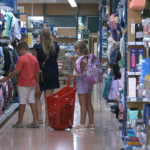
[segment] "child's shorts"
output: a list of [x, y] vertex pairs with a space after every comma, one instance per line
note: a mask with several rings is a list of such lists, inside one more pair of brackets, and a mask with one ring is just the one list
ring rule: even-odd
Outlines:
[[35, 91], [36, 87], [34, 86], [30, 87], [26, 87], [18, 86], [18, 90], [19, 102], [21, 104], [27, 104], [27, 102], [33, 104], [31, 103], [35, 103]]
[[77, 93], [80, 94], [92, 94], [93, 89], [93, 85], [87, 83], [83, 78], [84, 77], [76, 77], [76, 81], [77, 85], [76, 83], [77, 91]]

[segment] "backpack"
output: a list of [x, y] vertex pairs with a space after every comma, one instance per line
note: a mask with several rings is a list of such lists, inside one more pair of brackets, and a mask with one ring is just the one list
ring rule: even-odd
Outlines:
[[110, 74], [109, 74], [107, 79], [105, 83], [105, 89], [104, 87], [103, 97], [104, 99], [108, 99], [108, 93], [111, 82], [113, 75], [111, 70]]
[[111, 100], [117, 100], [118, 98], [116, 94], [119, 92], [119, 79], [115, 80], [114, 81], [115, 76], [113, 76], [110, 86], [108, 94], [108, 99]]
[[93, 54], [89, 54], [91, 55], [86, 55], [79, 58], [79, 60], [77, 64], [77, 69], [79, 72], [80, 76], [82, 76], [80, 66], [81, 63], [83, 58], [86, 57], [88, 57], [87, 70], [87, 74], [85, 78], [84, 76], [85, 81], [89, 84], [96, 84], [102, 82], [102, 66], [100, 62], [97, 57]]
[[0, 48], [0, 69], [1, 71], [4, 67], [4, 56], [2, 48]]

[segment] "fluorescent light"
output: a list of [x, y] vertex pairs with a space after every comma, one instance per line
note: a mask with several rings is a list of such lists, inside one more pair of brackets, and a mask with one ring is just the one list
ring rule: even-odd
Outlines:
[[69, 4], [70, 2], [71, 7], [77, 7], [77, 5], [75, 1], [76, 0], [68, 0]]

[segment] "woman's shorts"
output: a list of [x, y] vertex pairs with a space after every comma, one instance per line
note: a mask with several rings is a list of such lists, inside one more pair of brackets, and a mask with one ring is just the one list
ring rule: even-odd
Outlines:
[[77, 91], [77, 93], [80, 94], [92, 94], [93, 89], [93, 85], [87, 83], [83, 78], [84, 77], [76, 77], [76, 81], [77, 85], [76, 83]]
[[40, 90], [44, 91], [53, 89], [60, 88], [59, 79], [57, 78], [53, 78], [49, 80], [44, 80], [44, 82], [39, 81], [41, 82], [39, 84], [40, 86]]

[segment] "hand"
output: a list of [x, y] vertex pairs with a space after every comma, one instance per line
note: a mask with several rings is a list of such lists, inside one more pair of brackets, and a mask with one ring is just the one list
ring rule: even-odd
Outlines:
[[71, 62], [75, 61], [75, 59], [74, 55], [70, 55], [69, 58], [71, 61]]
[[0, 82], [1, 83], [3, 83], [7, 81], [8, 80], [7, 77], [5, 77], [1, 79]]
[[40, 91], [39, 84], [36, 84], [36, 91], [34, 92], [39, 92]]

